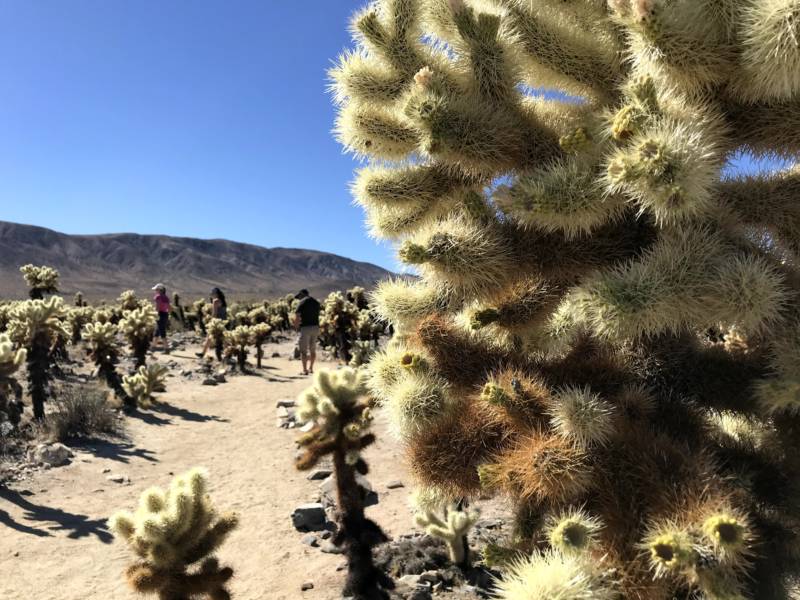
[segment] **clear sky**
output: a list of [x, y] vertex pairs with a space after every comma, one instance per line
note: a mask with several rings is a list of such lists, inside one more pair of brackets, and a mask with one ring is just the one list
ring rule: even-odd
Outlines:
[[365, 235], [361, 210], [353, 206], [348, 187], [355, 164], [331, 137], [334, 113], [327, 90], [326, 70], [349, 41], [347, 26], [350, 14], [365, 3], [353, 0], [1, 0], [0, 5], [0, 219], [44, 226], [68, 233], [134, 232], [223, 238], [269, 246], [306, 247], [332, 252], [395, 268], [390, 247], [380, 246]]
[[390, 247], [379, 245], [365, 235], [361, 210], [352, 206], [348, 187], [354, 163], [330, 136], [334, 114], [326, 88], [326, 70], [349, 41], [347, 26], [350, 15], [363, 0], [1, 0], [0, 5], [0, 219], [45, 226], [69, 233], [135, 232], [223, 238], [269, 246], [306, 247], [332, 252], [392, 268], [396, 266]]

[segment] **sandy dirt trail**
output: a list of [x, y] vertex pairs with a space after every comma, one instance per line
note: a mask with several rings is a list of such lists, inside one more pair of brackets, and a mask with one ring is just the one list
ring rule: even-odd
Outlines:
[[[75, 456], [70, 465], [36, 473], [32, 478], [0, 489], [0, 598], [35, 600], [137, 599], [121, 576], [131, 555], [123, 544], [114, 541], [105, 521], [116, 509], [134, 509], [140, 492], [150, 485], [167, 485], [172, 476], [198, 464], [210, 470], [210, 493], [219, 509], [239, 512], [241, 524], [219, 552], [220, 560], [236, 570], [231, 590], [237, 600], [338, 599], [343, 574], [335, 569], [344, 561], [340, 555], [326, 554], [300, 543], [301, 534], [293, 529], [289, 515], [296, 505], [315, 500], [318, 484], [293, 468], [295, 431], [276, 428], [276, 401], [294, 397], [309, 384], [309, 378], [298, 376], [299, 362], [276, 357], [265, 361], [266, 369], [254, 376], [229, 376], [228, 382], [215, 387], [201, 385], [201, 379], [187, 381], [178, 376], [168, 379], [168, 391], [159, 398], [164, 403], [127, 420], [127, 440], [74, 446]], [[367, 511], [392, 536], [411, 529], [407, 489], [387, 490], [386, 483], [399, 479], [410, 485], [398, 451], [380, 414], [375, 423], [379, 441], [366, 454], [371, 467], [370, 480], [381, 501]], [[180, 364], [172, 372], [196, 365], [193, 347], [170, 355]], [[267, 348], [289, 356], [290, 343]], [[110, 482], [110, 475], [130, 477], [130, 484]], [[314, 589], [300, 592], [302, 582], [313, 581]]]

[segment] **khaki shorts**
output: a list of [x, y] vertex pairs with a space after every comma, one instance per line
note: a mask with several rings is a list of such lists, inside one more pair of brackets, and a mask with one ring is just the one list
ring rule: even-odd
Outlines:
[[315, 352], [318, 335], [320, 330], [319, 326], [305, 326], [300, 328], [299, 347], [301, 354], [308, 354], [310, 351]]

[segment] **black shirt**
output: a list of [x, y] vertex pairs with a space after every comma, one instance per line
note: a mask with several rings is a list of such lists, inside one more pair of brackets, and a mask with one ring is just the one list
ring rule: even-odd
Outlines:
[[300, 315], [300, 327], [313, 326], [319, 326], [319, 321], [320, 305], [318, 301], [312, 297], [308, 296], [300, 300], [295, 313]]

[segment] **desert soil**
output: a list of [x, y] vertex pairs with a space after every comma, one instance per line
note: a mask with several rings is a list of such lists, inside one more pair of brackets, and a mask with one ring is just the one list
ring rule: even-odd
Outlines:
[[[319, 484], [293, 468], [295, 431], [276, 428], [276, 401], [295, 398], [311, 381], [299, 374], [299, 362], [287, 360], [292, 346], [288, 343], [267, 347], [267, 354], [277, 350], [281, 357], [265, 359], [265, 369], [253, 376], [228, 376], [228, 382], [214, 387], [201, 385], [202, 377], [188, 380], [178, 375], [181, 369], [197, 367], [193, 346], [169, 356], [178, 363], [157, 406], [126, 419], [126, 439], [73, 445], [75, 456], [68, 466], [34, 472], [33, 477], [0, 488], [0, 597], [9, 599], [54, 600], [127, 600], [139, 597], [127, 587], [122, 574], [131, 557], [125, 545], [114, 540], [105, 520], [117, 509], [134, 509], [140, 492], [151, 485], [166, 486], [174, 475], [200, 464], [210, 471], [210, 494], [219, 509], [239, 512], [241, 524], [218, 553], [223, 563], [233, 566], [236, 574], [230, 589], [238, 600], [340, 599], [343, 556], [323, 553], [300, 542], [302, 535], [293, 528], [289, 515], [298, 504], [315, 501]], [[407, 496], [411, 486], [397, 444], [388, 433], [384, 417], [379, 412], [375, 427], [379, 441], [365, 454], [371, 468], [369, 479], [381, 501], [366, 511], [391, 537], [413, 530]], [[388, 490], [387, 483], [401, 479], [408, 487]], [[109, 479], [116, 474], [130, 480], [117, 484]], [[301, 591], [303, 582], [313, 582], [313, 589]], [[157, 361], [168, 359], [159, 352]]]

